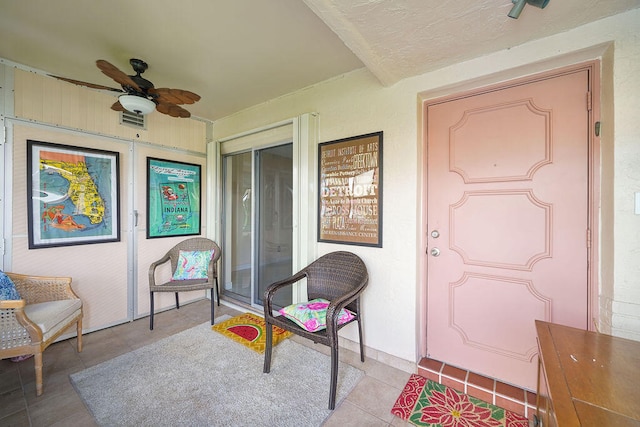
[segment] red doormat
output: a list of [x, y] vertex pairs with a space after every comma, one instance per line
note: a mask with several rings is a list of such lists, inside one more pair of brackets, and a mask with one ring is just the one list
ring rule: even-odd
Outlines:
[[[245, 313], [211, 326], [212, 329], [224, 335], [233, 340], [242, 344], [259, 353], [264, 353], [266, 344], [266, 341], [264, 333], [266, 324], [262, 317], [249, 313]], [[273, 326], [272, 345], [274, 346], [291, 335], [292, 333], [276, 326]]]
[[392, 414], [417, 426], [436, 427], [528, 427], [528, 420], [519, 415], [467, 395], [413, 373], [391, 410]]

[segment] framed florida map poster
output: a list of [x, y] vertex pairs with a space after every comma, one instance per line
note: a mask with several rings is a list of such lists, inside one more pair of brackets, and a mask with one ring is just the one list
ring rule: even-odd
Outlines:
[[175, 236], [199, 235], [201, 231], [201, 165], [186, 163], [147, 157], [147, 238], [155, 238]]
[[27, 199], [29, 249], [120, 241], [119, 173], [119, 153], [101, 150], [27, 140]]

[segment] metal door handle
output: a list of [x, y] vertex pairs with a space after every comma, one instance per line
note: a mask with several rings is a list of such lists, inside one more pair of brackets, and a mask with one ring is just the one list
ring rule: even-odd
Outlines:
[[440, 255], [440, 250], [437, 248], [432, 248], [430, 252], [432, 256], [436, 257]]

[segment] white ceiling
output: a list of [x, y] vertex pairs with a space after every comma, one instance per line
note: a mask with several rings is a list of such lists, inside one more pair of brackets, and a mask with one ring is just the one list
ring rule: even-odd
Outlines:
[[157, 86], [184, 89], [202, 95], [198, 104], [184, 106], [195, 116], [214, 120], [251, 106], [365, 66], [386, 86], [403, 79], [550, 35], [605, 17], [640, 7], [640, 0], [552, 0], [544, 10], [528, 4], [517, 21], [506, 16], [512, 5], [511, 0], [158, 0], [151, 1], [133, 0], [90, 1], [86, 0], [0, 0], [0, 58], [55, 75], [113, 87], [119, 87], [95, 67], [96, 59], [105, 59], [128, 74], [133, 74], [128, 58], [141, 58], [150, 65], [144, 76]]

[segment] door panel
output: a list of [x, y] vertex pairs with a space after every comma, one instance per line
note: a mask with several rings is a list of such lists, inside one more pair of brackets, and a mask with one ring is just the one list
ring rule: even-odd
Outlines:
[[252, 152], [244, 152], [223, 157], [223, 212], [224, 224], [222, 242], [223, 261], [222, 276], [222, 291], [225, 296], [239, 301], [246, 304], [251, 304], [252, 262], [252, 241], [253, 237], [252, 226], [253, 193], [252, 182]]
[[[147, 223], [148, 215], [148, 206], [146, 202], [148, 194], [147, 163], [148, 158], [164, 158], [187, 163], [201, 165], [201, 177], [206, 176], [207, 163], [204, 156], [175, 151], [169, 152], [165, 149], [142, 144], [134, 148], [134, 168], [136, 172], [134, 177], [135, 201], [134, 221], [135, 245], [135, 273], [133, 294], [134, 308], [134, 318], [138, 318], [149, 314], [150, 307], [149, 278], [148, 274], [150, 264], [164, 256], [169, 249], [181, 241], [194, 236], [173, 236], [149, 239], [147, 229], [152, 226]], [[154, 293], [155, 308], [156, 312], [175, 307], [175, 296], [171, 293]], [[181, 305], [201, 298], [205, 295], [205, 291], [180, 292], [179, 299]], [[155, 278], [159, 281], [171, 279], [170, 262], [159, 267]], [[206, 203], [202, 203], [200, 215], [202, 236], [207, 236], [207, 226]], [[207, 183], [203, 177], [200, 183], [202, 198], [207, 192]]]
[[[290, 276], [292, 272], [292, 243], [293, 238], [292, 229], [292, 214], [293, 210], [292, 197], [293, 178], [292, 169], [292, 156], [293, 150], [292, 143], [259, 151], [257, 156], [258, 170], [258, 182], [260, 186], [259, 201], [259, 214], [256, 220], [258, 224], [257, 255], [258, 263], [256, 271], [256, 288], [253, 299], [254, 305], [262, 306], [264, 292], [269, 285]], [[292, 300], [290, 293], [281, 292], [273, 303], [282, 307], [291, 304]]]
[[[276, 146], [223, 156], [223, 199], [224, 221], [223, 251], [226, 255], [222, 272], [224, 296], [244, 304], [261, 307], [263, 294], [268, 285], [291, 275], [293, 262], [292, 252], [293, 236], [293, 195], [293, 146], [290, 142]], [[282, 294], [275, 303], [283, 306], [290, 305], [293, 296]]]
[[535, 318], [587, 329], [588, 257], [586, 237], [588, 228], [588, 123], [587, 95], [590, 75], [585, 69], [557, 76], [427, 105], [427, 218], [429, 227], [427, 265], [427, 350], [430, 357], [530, 389], [535, 389], [536, 367]]

